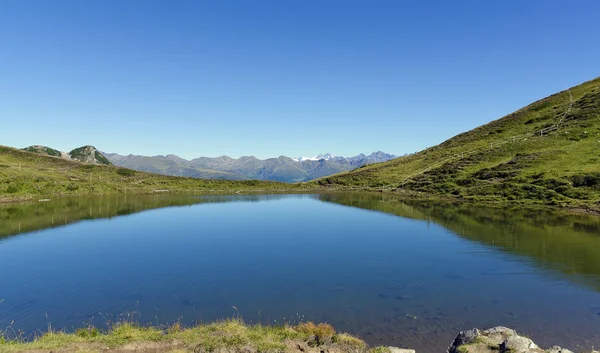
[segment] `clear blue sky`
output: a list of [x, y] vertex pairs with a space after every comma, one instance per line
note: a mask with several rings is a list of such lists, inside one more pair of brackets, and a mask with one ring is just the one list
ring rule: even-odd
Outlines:
[[323, 151], [347, 156], [379, 150], [397, 154], [413, 152], [438, 143], [454, 135], [500, 117], [538, 99], [600, 75], [600, 1], [396, 1], [262, 0], [250, 1], [52, 0], [1, 0], [0, 5], [0, 144], [22, 147], [38, 143], [66, 151], [84, 144], [93, 144], [103, 151], [149, 155], [174, 153], [184, 157], [254, 155], [258, 157], [314, 155]]

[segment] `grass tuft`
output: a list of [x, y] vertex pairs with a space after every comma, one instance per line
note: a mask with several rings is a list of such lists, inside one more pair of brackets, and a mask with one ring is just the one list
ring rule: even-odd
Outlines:
[[369, 353], [391, 353], [391, 350], [387, 347], [381, 346], [377, 346], [379, 347], [375, 347], [369, 350]]
[[296, 326], [296, 330], [304, 334], [309, 335], [313, 335], [322, 339], [327, 338], [331, 338], [335, 333], [335, 329], [329, 324], [324, 323], [316, 324], [312, 322], [305, 322], [307, 323], [302, 323]]
[[355, 337], [345, 333], [342, 333], [335, 336], [334, 337], [334, 342], [343, 345], [352, 346], [360, 349], [361, 348], [365, 348], [367, 344], [363, 341]]

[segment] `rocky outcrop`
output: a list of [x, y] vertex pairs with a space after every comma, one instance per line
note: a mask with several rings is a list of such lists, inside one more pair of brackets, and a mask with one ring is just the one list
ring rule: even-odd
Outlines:
[[72, 160], [76, 160], [83, 163], [89, 164], [93, 164], [112, 165], [112, 164], [102, 153], [97, 150], [94, 146], [87, 145], [82, 147], [75, 149], [69, 152], [69, 155]]
[[37, 145], [33, 145], [22, 149], [24, 151], [41, 154], [57, 157], [62, 157], [62, 152], [46, 146]]
[[88, 145], [77, 148], [67, 153], [46, 146], [34, 145], [21, 149], [24, 151], [52, 156], [69, 160], [73, 160], [88, 164], [103, 165], [112, 165], [112, 163], [99, 151], [93, 146]]
[[547, 350], [540, 348], [529, 338], [518, 335], [516, 331], [505, 327], [501, 326], [482, 331], [476, 328], [466, 331], [460, 332], [448, 349], [446, 353], [542, 353], [574, 353], [568, 349], [555, 346]]

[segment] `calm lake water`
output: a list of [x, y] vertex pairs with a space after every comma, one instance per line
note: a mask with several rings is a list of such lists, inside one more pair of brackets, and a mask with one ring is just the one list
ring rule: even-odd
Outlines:
[[600, 346], [600, 218], [591, 216], [560, 216], [544, 212], [491, 210], [461, 206], [407, 204], [388, 195], [349, 194], [262, 196], [155, 196], [61, 199], [46, 202], [0, 205], [0, 327], [10, 334], [21, 331], [27, 338], [48, 327], [71, 330], [92, 323], [102, 328], [107, 322], [123, 319], [162, 325], [180, 320], [184, 325], [241, 315], [247, 322], [280, 323], [308, 320], [332, 323], [338, 330], [352, 332], [370, 343], [411, 347], [420, 352], [443, 352], [459, 330], [505, 325], [518, 330], [543, 346], [560, 344], [575, 351]]

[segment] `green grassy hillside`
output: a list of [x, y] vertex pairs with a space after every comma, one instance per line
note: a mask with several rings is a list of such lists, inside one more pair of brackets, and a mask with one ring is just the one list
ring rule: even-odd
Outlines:
[[293, 192], [305, 186], [263, 181], [244, 181], [212, 180], [165, 176], [106, 165], [92, 165], [24, 151], [0, 145], [0, 202], [14, 200], [57, 195], [103, 195], [123, 193], [195, 193], [224, 192], [228, 193], [241, 192]]
[[320, 185], [348, 188], [371, 188], [439, 195], [481, 200], [519, 200], [551, 204], [597, 203], [600, 199], [600, 77], [541, 100], [500, 119], [454, 137], [436, 146], [414, 154], [382, 163], [366, 166], [352, 171], [317, 180]]

